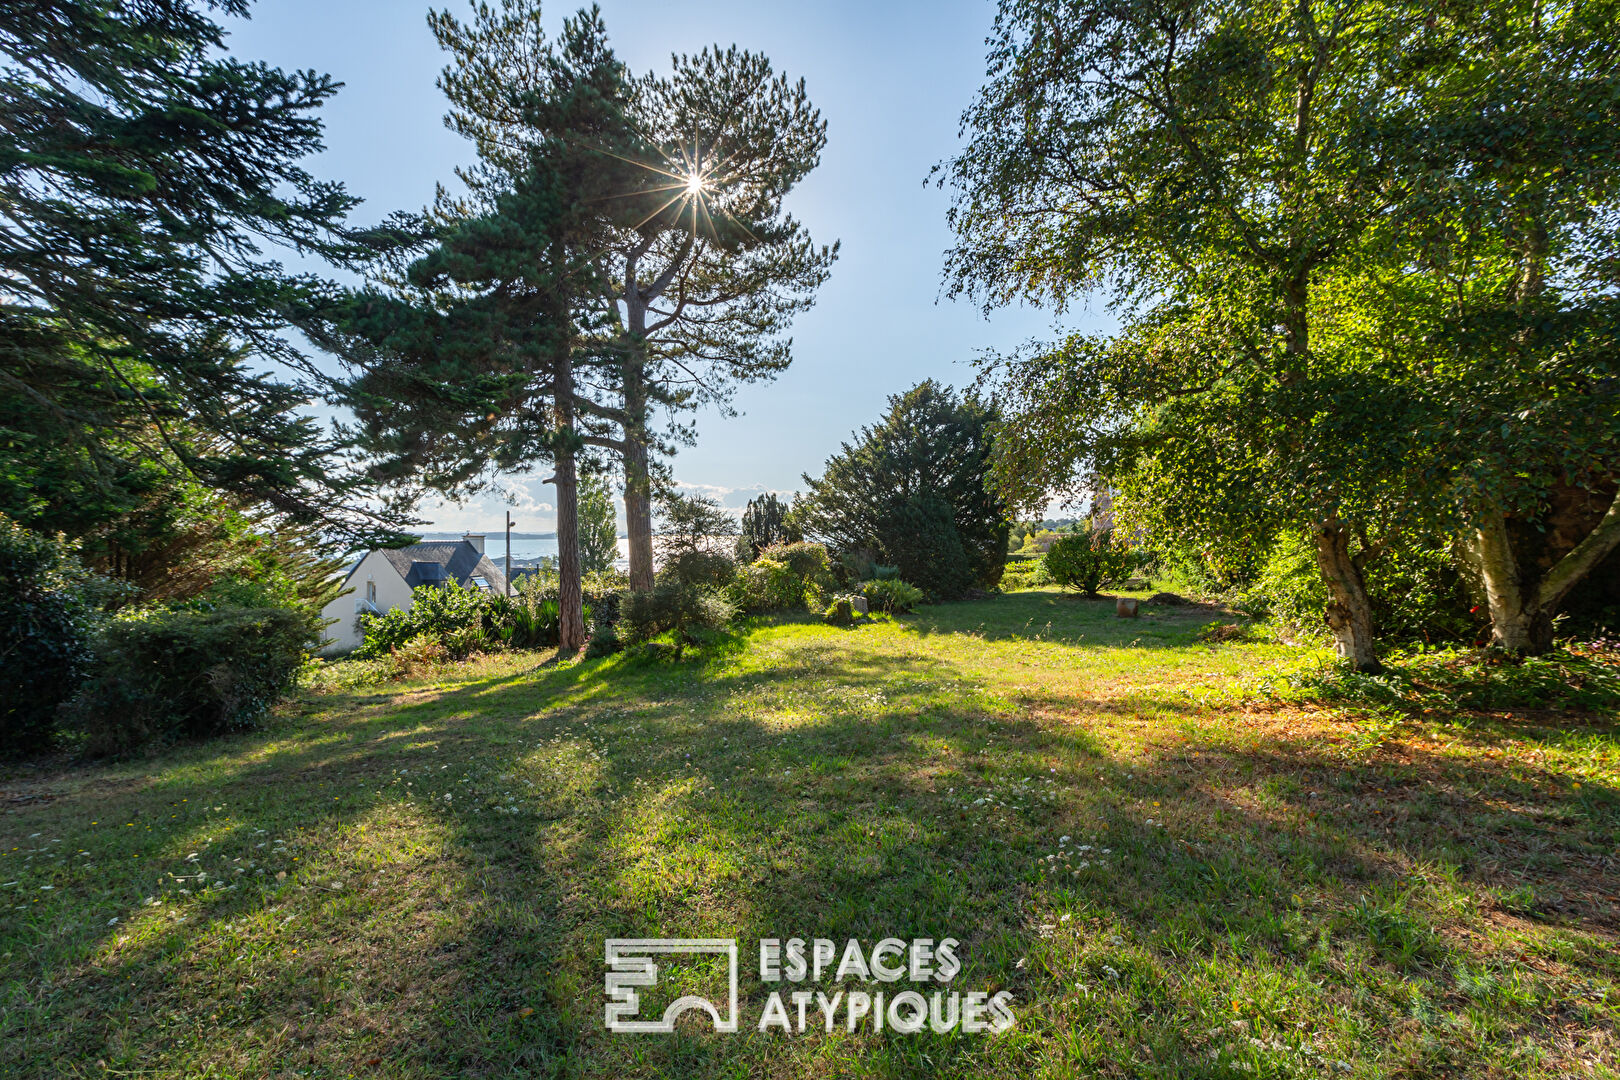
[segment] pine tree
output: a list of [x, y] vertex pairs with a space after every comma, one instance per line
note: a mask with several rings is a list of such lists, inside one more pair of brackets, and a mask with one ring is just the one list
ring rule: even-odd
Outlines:
[[[611, 233], [600, 259], [602, 289], [594, 308], [606, 325], [596, 349], [617, 366], [610, 391], [615, 401], [594, 400], [592, 414], [616, 424], [619, 434], [593, 433], [583, 441], [615, 452], [623, 461], [632, 589], [652, 586], [652, 495], [661, 456], [693, 436], [672, 414], [706, 405], [727, 409], [736, 384], [773, 378], [791, 361], [791, 341], [784, 336], [794, 317], [809, 307], [836, 257], [837, 247], [818, 247], [783, 208], [783, 197], [815, 167], [826, 138], [826, 124], [809, 102], [804, 85], [776, 74], [766, 57], [733, 48], [675, 57], [671, 74], [634, 80], [624, 132], [548, 127], [521, 104], [546, 78], [535, 57], [543, 48], [538, 0], [503, 0], [499, 6], [476, 4], [468, 23], [439, 11], [429, 21], [440, 41], [456, 58], [439, 83], [454, 102], [448, 124], [476, 141], [481, 165], [461, 173], [475, 203], [507, 184], [523, 148], [555, 139], [601, 150], [620, 165], [613, 194], [593, 204]], [[606, 30], [594, 8], [574, 20], [605, 42]], [[442, 195], [440, 209], [452, 213], [461, 203]], [[666, 430], [657, 430], [660, 412], [671, 415]]]
[[[298, 162], [321, 149], [320, 107], [338, 88], [330, 78], [309, 72], [291, 73], [222, 56], [223, 30], [189, 0], [147, 0], [140, 4], [54, 0], [0, 6], [0, 223], [0, 275], [7, 281], [1, 311], [0, 487], [8, 489], [7, 509], [28, 518], [77, 515], [87, 529], [127, 512], [144, 498], [146, 462], [165, 457], [196, 481], [298, 522], [318, 522], [356, 538], [387, 538], [383, 515], [363, 511], [359, 478], [343, 467], [343, 447], [299, 410], [319, 387], [266, 369], [296, 370], [301, 358], [278, 334], [288, 314], [325, 295], [330, 286], [313, 276], [289, 274], [263, 250], [272, 244], [342, 260], [353, 253], [342, 220], [355, 201], [339, 185], [317, 181]], [[246, 0], [223, 0], [212, 7], [245, 16]]]
[[605, 360], [588, 347], [592, 299], [603, 291], [597, 254], [607, 240], [594, 204], [618, 192], [621, 165], [600, 146], [622, 134], [627, 78], [606, 47], [599, 24], [581, 17], [568, 22], [562, 39], [539, 58], [536, 79], [517, 103], [533, 128], [572, 131], [579, 137], [530, 142], [502, 161], [506, 189], [485, 185], [467, 217], [447, 212], [394, 219], [390, 234], [378, 236], [391, 259], [415, 250], [390, 289], [370, 287], [335, 305], [308, 328], [312, 335], [359, 370], [347, 393], [379, 477], [417, 483], [458, 496], [477, 491], [503, 473], [527, 471], [548, 462], [557, 494], [560, 649], [573, 652], [584, 645], [577, 460], [599, 412], [583, 375]]

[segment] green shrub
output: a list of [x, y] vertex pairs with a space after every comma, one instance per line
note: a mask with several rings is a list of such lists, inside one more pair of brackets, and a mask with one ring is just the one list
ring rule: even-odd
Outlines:
[[1004, 590], [1035, 587], [1051, 584], [1052, 580], [1047, 570], [1044, 557], [1031, 559], [1009, 560], [1006, 564], [1001, 584]]
[[623, 646], [615, 623], [605, 622], [597, 622], [592, 625], [591, 635], [585, 653], [587, 660], [609, 655], [621, 650]]
[[356, 659], [368, 659], [387, 655], [417, 636], [426, 635], [449, 648], [452, 638], [461, 638], [458, 632], [469, 626], [483, 626], [496, 598], [487, 593], [451, 584], [443, 587], [427, 586], [413, 590], [411, 607], [392, 609], [380, 615], [365, 613], [360, 616], [364, 640], [354, 654]]
[[811, 542], [770, 546], [760, 559], [741, 570], [726, 595], [737, 608], [752, 613], [779, 611], [806, 611], [819, 609], [823, 598], [834, 586], [831, 564], [825, 546]]
[[[1409, 543], [1394, 543], [1367, 565], [1364, 575], [1378, 633], [1389, 641], [1423, 642], [1471, 641], [1483, 624], [1471, 617], [1465, 585], [1447, 551]], [[1327, 605], [1326, 591], [1308, 537], [1287, 533], [1273, 545], [1253, 582], [1240, 594], [1238, 605], [1249, 614], [1269, 616], [1299, 636], [1320, 640], [1327, 637], [1323, 614]]]
[[75, 725], [87, 735], [87, 749], [94, 753], [122, 752], [148, 743], [209, 736], [251, 728], [293, 683], [300, 668], [319, 639], [319, 619], [307, 613], [283, 608], [221, 608], [210, 611], [145, 610], [111, 619], [96, 636], [94, 673], [69, 709]]
[[450, 652], [440, 640], [425, 633], [420, 634], [392, 650], [383, 661], [385, 676], [390, 679], [407, 678], [450, 662]]
[[717, 552], [702, 550], [681, 550], [671, 554], [659, 571], [658, 580], [720, 590], [730, 584], [737, 574], [737, 564], [730, 556]]
[[874, 608], [887, 612], [900, 612], [909, 611], [926, 598], [923, 591], [903, 581], [895, 579], [881, 579], [867, 582], [862, 585], [862, 593]]
[[0, 753], [15, 756], [48, 749], [54, 737], [58, 708], [75, 693], [91, 662], [90, 640], [98, 619], [98, 605], [105, 595], [104, 583], [79, 564], [74, 547], [68, 542], [29, 531], [0, 514]]
[[832, 569], [826, 545], [810, 542], [797, 542], [769, 546], [763, 550], [762, 557], [785, 563], [793, 573], [820, 588], [825, 589], [832, 587]]
[[628, 593], [622, 600], [617, 629], [619, 639], [629, 646], [643, 642], [673, 630], [685, 641], [693, 640], [695, 631], [720, 629], [736, 615], [736, 608], [723, 597], [713, 592], [677, 582], [657, 584], [652, 590]]
[[1089, 597], [1095, 597], [1100, 587], [1119, 583], [1132, 575], [1140, 561], [1135, 552], [1124, 544], [1116, 542], [1108, 530], [1065, 535], [1054, 542], [1042, 561], [1051, 580], [1062, 587], [1079, 590]]

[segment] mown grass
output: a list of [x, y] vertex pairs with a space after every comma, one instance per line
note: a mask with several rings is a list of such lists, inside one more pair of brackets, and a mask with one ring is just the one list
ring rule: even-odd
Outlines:
[[[1152, 1077], [1615, 1076], [1620, 1053], [1620, 727], [1612, 714], [1434, 711], [1395, 718], [1248, 699], [1238, 691], [1259, 672], [1298, 663], [1299, 652], [1272, 643], [1199, 641], [1214, 611], [1166, 608], [1133, 622], [1114, 619], [1112, 606], [1035, 591], [928, 609], [897, 621], [842, 631], [802, 621], [764, 624], [678, 664], [621, 657], [546, 667], [534, 655], [485, 659], [397, 685], [355, 686], [335, 664], [264, 733], [120, 764], [13, 770], [0, 782], [0, 1076]], [[1000, 1035], [753, 1031], [765, 995], [752, 952], [757, 937], [960, 938], [961, 990], [1012, 991], [1018, 1026]], [[689, 1016], [672, 1036], [629, 1036], [603, 1030], [603, 944], [606, 937], [737, 937], [743, 950], [743, 1031], [717, 1035]]]

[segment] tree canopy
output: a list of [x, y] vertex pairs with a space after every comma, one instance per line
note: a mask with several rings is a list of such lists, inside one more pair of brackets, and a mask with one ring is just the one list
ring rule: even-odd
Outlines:
[[[151, 489], [152, 461], [296, 522], [317, 522], [356, 541], [393, 536], [358, 475], [346, 467], [346, 446], [301, 409], [321, 388], [299, 374], [300, 356], [280, 334], [291, 314], [326, 294], [329, 285], [314, 275], [289, 273], [269, 252], [274, 246], [342, 261], [354, 252], [342, 222], [355, 201], [340, 185], [315, 179], [300, 162], [322, 148], [319, 109], [338, 89], [328, 76], [239, 61], [222, 54], [223, 31], [196, 2], [155, 0], [136, 5], [57, 1], [0, 7], [0, 120], [7, 134], [0, 156], [0, 263], [8, 294], [1, 308], [0, 497], [24, 522], [54, 515], [110, 520], [138, 505]], [[230, 14], [246, 15], [244, 0], [210, 5]]]
[[[1089, 290], [1107, 289], [1125, 325], [1117, 336], [1078, 338], [988, 365], [1009, 417], [998, 434], [1000, 478], [1020, 504], [1105, 481], [1121, 489], [1121, 510], [1160, 534], [1199, 543], [1237, 537], [1263, 545], [1280, 529], [1308, 534], [1330, 599], [1326, 616], [1344, 658], [1368, 671], [1378, 667], [1364, 573], [1395, 535], [1478, 519], [1459, 483], [1493, 430], [1512, 443], [1521, 429], [1498, 411], [1514, 381], [1476, 345], [1441, 359], [1435, 347], [1465, 325], [1426, 266], [1438, 256], [1472, 268], [1463, 223], [1525, 223], [1518, 182], [1503, 184], [1502, 162], [1534, 160], [1534, 143], [1574, 124], [1560, 179], [1573, 204], [1604, 195], [1593, 164], [1613, 134], [1611, 64], [1576, 62], [1597, 47], [1595, 7], [1541, 20], [1532, 5], [1448, 8], [1345, 2], [1276, 7], [1159, 0], [1005, 0], [992, 37], [990, 79], [963, 119], [970, 142], [942, 171], [956, 192], [948, 283], [992, 306], [1024, 298], [1062, 306]], [[1529, 64], [1504, 43], [1529, 37], [1566, 50], [1566, 62]], [[1562, 403], [1589, 415], [1590, 367], [1558, 373], [1572, 384]], [[1491, 491], [1507, 490], [1509, 468], [1475, 468]], [[1584, 483], [1603, 482], [1606, 467], [1588, 471]], [[1612, 429], [1586, 445], [1613, 445]]]
[[1007, 504], [989, 486], [992, 410], [973, 397], [963, 398], [950, 388], [929, 380], [889, 400], [889, 411], [879, 423], [860, 429], [853, 443], [843, 443], [840, 453], [828, 460], [821, 478], [804, 477], [808, 490], [794, 508], [794, 519], [807, 536], [846, 554], [864, 553], [870, 558], [897, 566], [903, 579], [942, 597], [956, 597], [974, 587], [991, 588], [1001, 579], [1010, 522]]

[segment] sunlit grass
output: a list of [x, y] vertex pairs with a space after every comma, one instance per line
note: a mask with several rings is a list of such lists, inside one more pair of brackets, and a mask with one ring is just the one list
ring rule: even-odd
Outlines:
[[[1613, 716], [1473, 712], [1396, 717], [1254, 699], [1254, 673], [1299, 662], [1299, 652], [1263, 642], [1201, 643], [1198, 631], [1221, 614], [1175, 607], [1117, 620], [1111, 606], [1034, 590], [843, 631], [806, 621], [761, 624], [740, 641], [679, 664], [623, 656], [556, 667], [533, 655], [484, 659], [397, 684], [365, 685], [335, 665], [265, 733], [134, 762], [9, 773], [0, 842], [0, 1075], [805, 1076], [1613, 1076], [1620, 983], [1620, 755]], [[736, 937], [744, 944], [744, 1021], [756, 1018], [766, 990], [748, 973], [756, 937], [947, 937], [963, 940], [962, 987], [1013, 991], [1018, 1027], [998, 1037], [872, 1034], [717, 1035], [685, 1022], [675, 1036], [611, 1036], [603, 1030], [602, 950], [605, 937]]]

